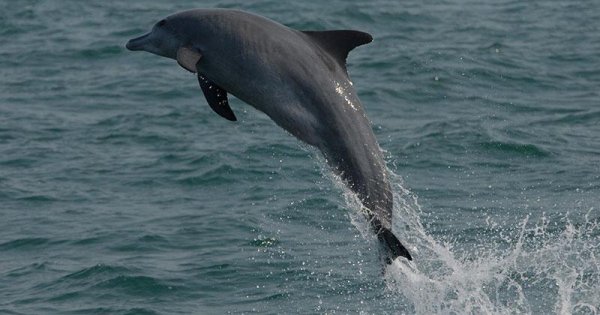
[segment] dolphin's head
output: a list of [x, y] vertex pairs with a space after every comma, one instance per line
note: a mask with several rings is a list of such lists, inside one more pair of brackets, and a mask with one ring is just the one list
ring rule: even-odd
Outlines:
[[175, 26], [170, 20], [170, 18], [166, 18], [156, 23], [150, 32], [146, 34], [128, 41], [126, 45], [126, 48], [133, 51], [143, 50], [157, 55], [169, 58], [176, 59], [177, 52], [178, 48], [185, 44], [186, 39], [182, 37]]
[[223, 38], [229, 38], [235, 28], [241, 28], [244, 23], [239, 23], [251, 15], [242, 11], [227, 9], [193, 9], [175, 13], [156, 23], [148, 34], [129, 40], [126, 45], [126, 48], [133, 51], [141, 50], [165, 57], [175, 59], [177, 58], [177, 51], [182, 47], [192, 47], [197, 50], [205, 52], [210, 51], [218, 51], [218, 47], [226, 42]]

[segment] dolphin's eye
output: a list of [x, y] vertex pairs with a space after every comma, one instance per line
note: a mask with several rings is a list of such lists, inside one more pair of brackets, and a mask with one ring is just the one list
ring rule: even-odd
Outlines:
[[157, 25], [160, 27], [164, 26], [166, 24], [166, 20], [164, 19], [160, 21], [159, 21]]

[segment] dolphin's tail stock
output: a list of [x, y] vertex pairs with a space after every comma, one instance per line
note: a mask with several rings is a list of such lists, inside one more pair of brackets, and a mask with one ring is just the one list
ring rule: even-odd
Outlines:
[[384, 248], [386, 252], [383, 258], [387, 264], [391, 264], [394, 259], [400, 256], [407, 258], [409, 260], [413, 260], [409, 252], [390, 230], [386, 229], [382, 229], [377, 235], [378, 238]]
[[[382, 258], [388, 265], [399, 256], [412, 260], [410, 253], [392, 232], [393, 194], [390, 184], [387, 179], [385, 165], [380, 151], [373, 152], [363, 145], [345, 146], [339, 142], [328, 146], [320, 147], [327, 161], [332, 167], [333, 171], [341, 177], [346, 184], [358, 197], [364, 207], [363, 213], [370, 224], [371, 231], [376, 234], [382, 249]], [[377, 140], [371, 139], [376, 144]]]
[[404, 257], [409, 260], [412, 260], [412, 257], [409, 252], [406, 248], [390, 230], [381, 226], [381, 224], [378, 219], [373, 219], [371, 222], [374, 230], [377, 231], [377, 237], [379, 241], [383, 248], [382, 258], [387, 264], [391, 264], [393, 260], [400, 256]]

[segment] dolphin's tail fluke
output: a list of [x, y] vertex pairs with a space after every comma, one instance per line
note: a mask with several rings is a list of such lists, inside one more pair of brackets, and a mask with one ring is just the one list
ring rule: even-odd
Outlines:
[[409, 260], [413, 259], [408, 251], [397, 238], [389, 229], [383, 228], [376, 234], [383, 247], [386, 252], [384, 258], [387, 264], [391, 264], [393, 260], [399, 256], [405, 257]]

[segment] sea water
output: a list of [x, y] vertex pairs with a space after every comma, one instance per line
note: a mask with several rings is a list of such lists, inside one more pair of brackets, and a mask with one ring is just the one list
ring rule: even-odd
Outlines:
[[[600, 34], [600, 2], [596, 1], [341, 1], [149, 1], [0, 0], [0, 314], [219, 314], [228, 313], [413, 314], [600, 314]], [[209, 110], [196, 79], [173, 61], [123, 48], [127, 40], [148, 31], [155, 22], [173, 12], [194, 7], [238, 8], [260, 14], [294, 28], [307, 30], [356, 29], [371, 33], [376, 40], [350, 53], [347, 67], [386, 157], [394, 192], [394, 230], [415, 258], [411, 263], [400, 259], [390, 266], [380, 264], [377, 241], [365, 224], [359, 201], [329, 171], [319, 153], [299, 143], [261, 113], [233, 97], [230, 105], [240, 121], [228, 122]]]

